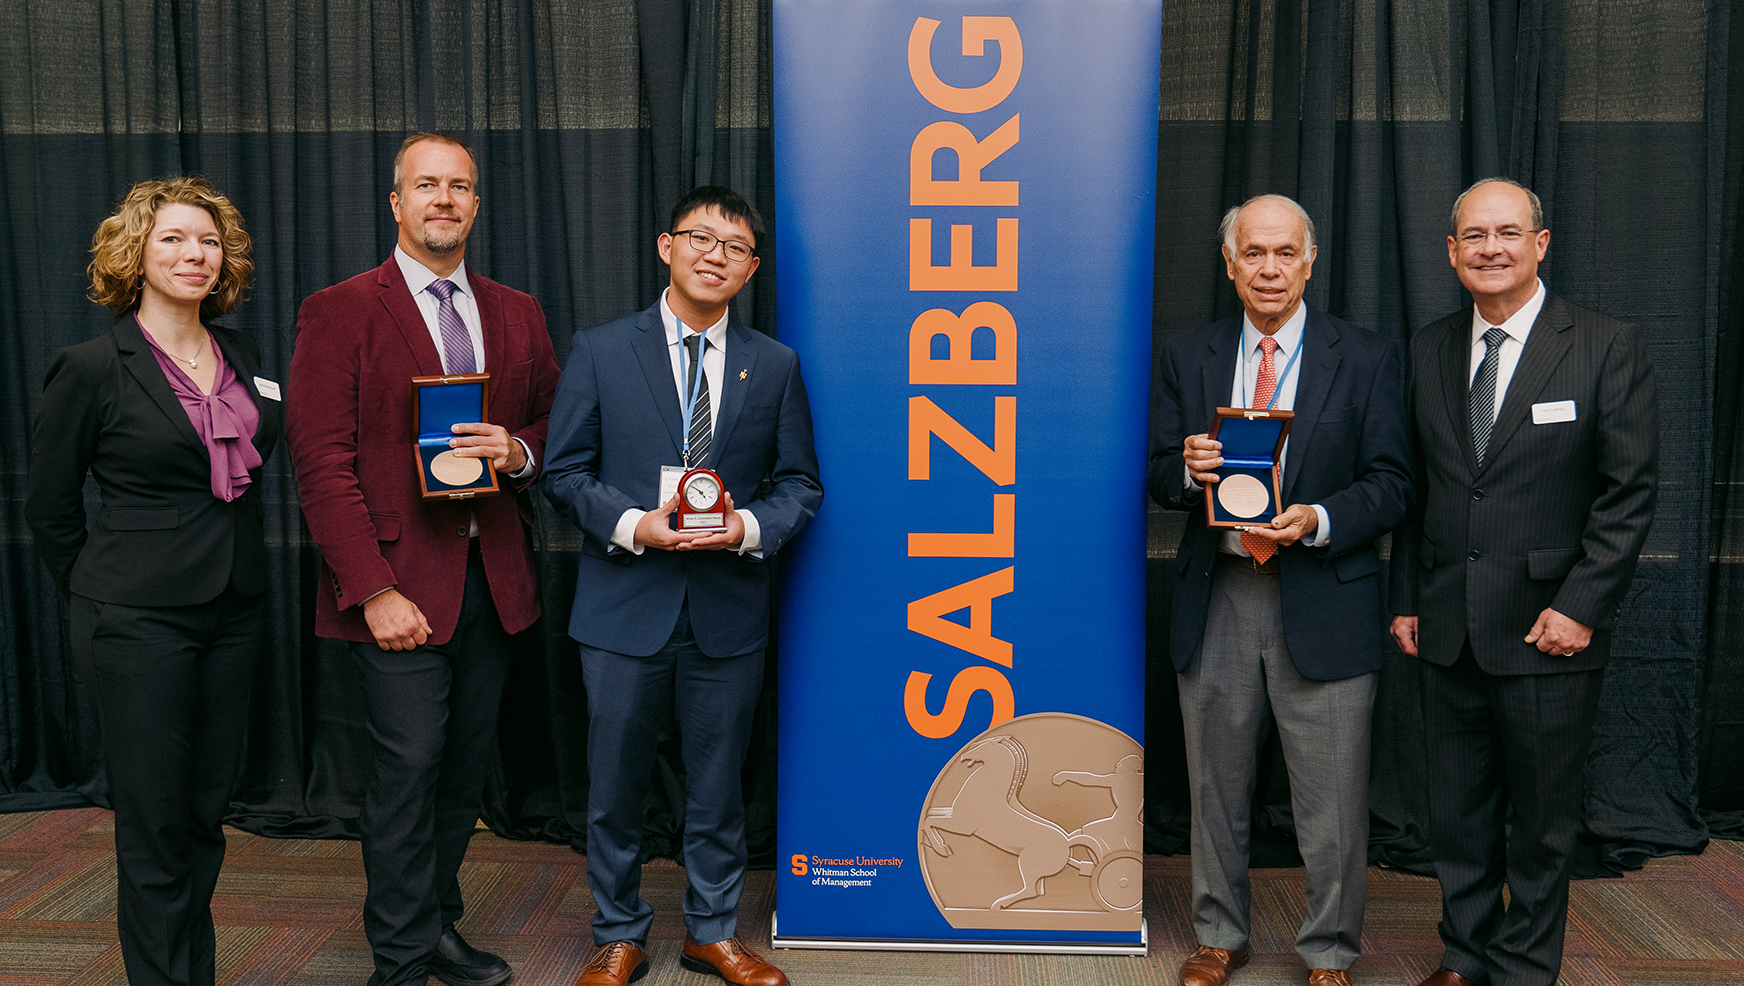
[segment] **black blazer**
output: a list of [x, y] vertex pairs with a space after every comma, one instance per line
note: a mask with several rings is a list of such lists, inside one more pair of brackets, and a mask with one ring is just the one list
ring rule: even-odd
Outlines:
[[[1399, 523], [1413, 495], [1404, 414], [1403, 378], [1397, 345], [1375, 334], [1311, 308], [1307, 312], [1292, 424], [1282, 483], [1284, 504], [1319, 504], [1327, 510], [1333, 541], [1315, 549], [1296, 543], [1280, 550], [1280, 595], [1286, 644], [1298, 673], [1311, 680], [1338, 680], [1378, 670], [1382, 662], [1380, 566], [1375, 540]], [[1184, 672], [1199, 653], [1209, 606], [1212, 572], [1222, 531], [1206, 524], [1202, 491], [1187, 494], [1182, 453], [1186, 436], [1207, 433], [1216, 407], [1230, 405], [1244, 321], [1238, 316], [1171, 338], [1162, 353], [1153, 388], [1152, 448], [1147, 479], [1152, 498], [1163, 507], [1187, 511], [1188, 519], [1176, 557], [1169, 649], [1176, 669]]]
[[[1468, 411], [1472, 307], [1443, 318], [1417, 333], [1411, 346], [1410, 401], [1421, 503], [1395, 537], [1390, 586], [1392, 612], [1419, 616], [1418, 645], [1421, 658], [1443, 666], [1455, 663], [1468, 636], [1479, 667], [1491, 674], [1541, 674], [1596, 669], [1605, 663], [1618, 614], [1652, 521], [1658, 474], [1658, 424], [1655, 378], [1643, 341], [1636, 329], [1550, 295], [1532, 329], [1495, 420], [1482, 469], [1474, 461]], [[1572, 657], [1548, 657], [1523, 639], [1546, 606], [1597, 630], [1588, 648]], [[1574, 401], [1573, 420], [1534, 422], [1533, 405]]]
[[[259, 594], [267, 585], [261, 502], [261, 469], [251, 471], [252, 483], [238, 499], [227, 504], [211, 493], [209, 457], [131, 312], [107, 334], [60, 351], [50, 365], [34, 429], [25, 511], [40, 553], [61, 592], [129, 606], [176, 606], [210, 602], [232, 581], [243, 595]], [[261, 367], [257, 347], [240, 332], [207, 325], [213, 339], [260, 411], [254, 444], [264, 463], [272, 452], [282, 425], [282, 402], [261, 397], [255, 381]], [[87, 471], [95, 477], [101, 494], [101, 508], [88, 531], [82, 489]]]

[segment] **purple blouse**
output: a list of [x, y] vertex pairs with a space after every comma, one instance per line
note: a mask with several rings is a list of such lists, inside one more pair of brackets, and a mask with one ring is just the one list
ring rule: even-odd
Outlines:
[[145, 332], [157, 361], [208, 453], [212, 494], [228, 503], [244, 493], [251, 483], [250, 470], [261, 466], [262, 460], [253, 443], [259, 424], [259, 411], [248, 390], [225, 359], [214, 340], [208, 345], [217, 366], [213, 394], [206, 395], [168, 354]]

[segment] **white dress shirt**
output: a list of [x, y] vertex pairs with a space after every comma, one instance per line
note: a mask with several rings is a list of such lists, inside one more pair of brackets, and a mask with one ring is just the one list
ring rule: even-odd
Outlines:
[[[1499, 413], [1507, 387], [1516, 368], [1527, 339], [1548, 295], [1540, 279], [1535, 293], [1529, 301], [1499, 326], [1508, 334], [1499, 348], [1497, 373], [1492, 420]], [[1471, 334], [1472, 344], [1468, 376], [1468, 392], [1487, 350], [1482, 338], [1491, 326], [1474, 307]]]
[[[1306, 326], [1306, 305], [1298, 303], [1295, 311], [1273, 335], [1278, 344], [1273, 357], [1275, 372], [1282, 374], [1276, 383], [1272, 408], [1282, 410], [1293, 410], [1302, 366], [1299, 359], [1291, 360], [1299, 352]], [[1244, 313], [1242, 336], [1241, 363], [1232, 388], [1229, 407], [1251, 407], [1264, 352], [1259, 343], [1264, 336]], [[1317, 529], [1301, 543], [1315, 548], [1331, 542], [1330, 518], [1324, 507], [1315, 503], [1312, 507], [1317, 517]], [[1250, 553], [1240, 545], [1240, 532], [1226, 529], [1220, 537], [1219, 551], [1246, 556]], [[1277, 462], [1281, 471], [1284, 467], [1288, 450], [1288, 439]], [[1198, 491], [1200, 485], [1189, 474], [1186, 480], [1188, 491]]]
[[[686, 386], [689, 366], [689, 340], [699, 334], [705, 337], [702, 362], [708, 388], [711, 435], [718, 418], [726, 370], [727, 314], [700, 333], [691, 326], [683, 325], [669, 307], [663, 290], [659, 305], [673, 376], [674, 387], [682, 410], [691, 396]], [[615, 546], [640, 555], [645, 548], [634, 541], [635, 528], [647, 511], [630, 507], [620, 518], [614, 529], [611, 540]], [[735, 507], [745, 526], [745, 537], [736, 550], [740, 553], [761, 557], [761, 524], [752, 512]], [[702, 465], [693, 461], [692, 466]]]

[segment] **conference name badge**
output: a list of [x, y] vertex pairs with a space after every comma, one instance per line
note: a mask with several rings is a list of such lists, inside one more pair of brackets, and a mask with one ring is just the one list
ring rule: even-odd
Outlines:
[[1212, 527], [1242, 529], [1252, 526], [1266, 526], [1278, 514], [1281, 497], [1281, 470], [1279, 463], [1294, 415], [1290, 410], [1221, 407], [1217, 411], [1207, 437], [1222, 443], [1223, 464], [1215, 470], [1219, 480], [1211, 486], [1205, 498], [1208, 524]]
[[282, 402], [281, 386], [276, 382], [257, 375], [252, 378], [258, 394], [263, 398]]
[[498, 478], [487, 458], [457, 454], [450, 444], [454, 438], [453, 425], [486, 421], [490, 374], [484, 373], [411, 378], [413, 391], [411, 412], [418, 465], [418, 478], [422, 500], [460, 500], [500, 493]]
[[1572, 421], [1576, 420], [1576, 403], [1572, 400], [1539, 403], [1532, 405], [1533, 424], [1538, 425]]

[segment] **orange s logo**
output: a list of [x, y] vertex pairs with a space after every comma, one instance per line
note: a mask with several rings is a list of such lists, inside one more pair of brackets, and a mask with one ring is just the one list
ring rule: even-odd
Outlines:
[[796, 875], [805, 875], [808, 871], [805, 854], [796, 854], [792, 856], [792, 872]]

